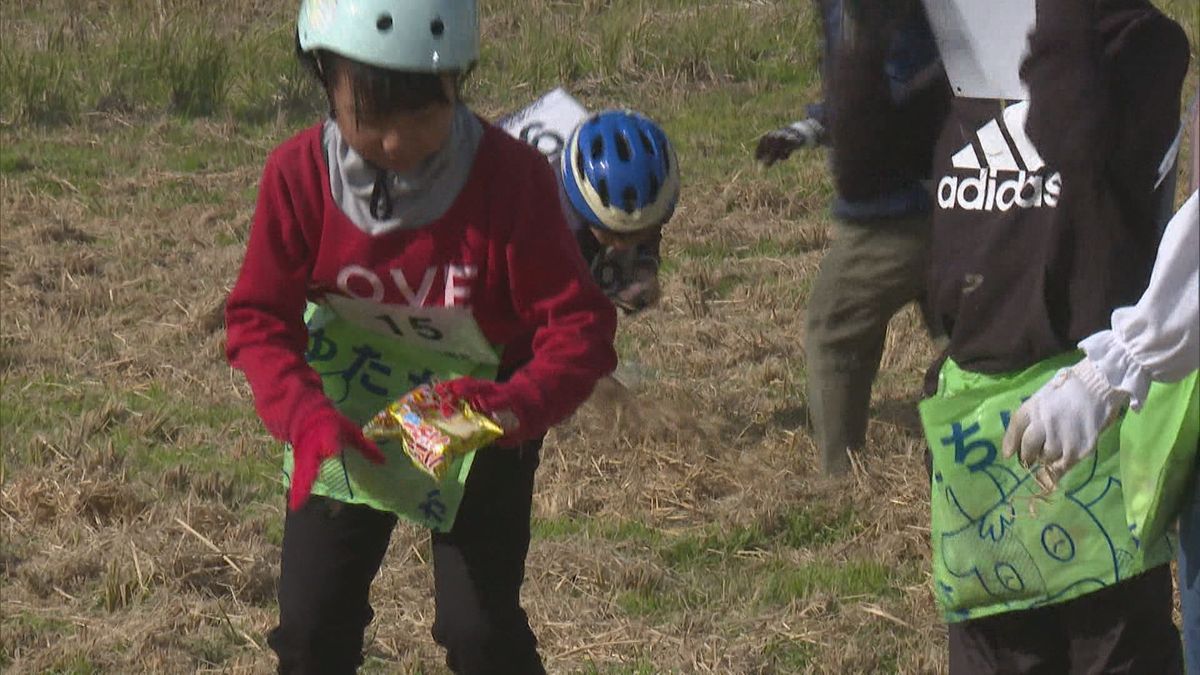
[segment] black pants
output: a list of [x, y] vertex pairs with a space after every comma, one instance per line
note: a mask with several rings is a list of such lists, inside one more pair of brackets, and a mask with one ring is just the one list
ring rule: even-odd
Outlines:
[[1180, 636], [1172, 620], [1172, 579], [1169, 565], [1162, 565], [1140, 575], [1073, 600], [1056, 605], [1002, 614], [949, 625], [950, 671], [952, 675], [1020, 674], [1025, 675], [1180, 675], [1184, 672]]
[[[537, 643], [519, 599], [530, 535], [530, 519], [534, 474], [539, 461], [539, 443], [516, 450], [490, 447], [477, 454], [452, 532], [432, 535], [436, 611], [432, 637], [447, 650], [447, 666], [455, 673], [471, 674], [538, 675], [545, 673], [536, 649]], [[352, 675], [362, 663], [364, 630], [373, 618], [368, 591], [378, 571], [397, 520], [396, 516], [359, 505], [350, 505], [314, 496], [301, 510], [286, 515], [279, 589], [280, 622], [267, 639], [279, 658], [279, 673], [291, 675]]]

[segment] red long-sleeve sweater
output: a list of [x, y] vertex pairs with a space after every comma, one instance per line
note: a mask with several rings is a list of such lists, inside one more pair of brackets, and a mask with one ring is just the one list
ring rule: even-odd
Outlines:
[[615, 309], [593, 283], [561, 213], [554, 176], [539, 153], [487, 123], [468, 180], [455, 202], [439, 220], [421, 228], [395, 230], [374, 237], [363, 232], [340, 211], [330, 192], [320, 124], [305, 130], [275, 149], [267, 161], [243, 267], [226, 305], [227, 357], [232, 365], [244, 372], [252, 388], [257, 411], [272, 435], [287, 442], [298, 439], [307, 421], [335, 408], [323, 392], [321, 379], [304, 359], [309, 336], [303, 318], [306, 302], [337, 294], [380, 305], [381, 311], [408, 306], [441, 307], [469, 311], [487, 341], [502, 349], [503, 396], [520, 421], [520, 438], [535, 437], [572, 413], [589, 395], [596, 381], [615, 367]]

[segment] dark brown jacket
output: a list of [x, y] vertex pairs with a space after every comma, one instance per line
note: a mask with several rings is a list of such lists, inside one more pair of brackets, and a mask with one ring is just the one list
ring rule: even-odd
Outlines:
[[1079, 340], [1107, 325], [1112, 309], [1136, 301], [1147, 284], [1159, 237], [1154, 187], [1158, 166], [1178, 127], [1181, 86], [1189, 58], [1187, 39], [1180, 27], [1144, 1], [1037, 0], [1037, 24], [1021, 74], [1030, 91], [1029, 103], [956, 98], [936, 149], [933, 263], [930, 294], [934, 312], [950, 334], [949, 356], [969, 370], [992, 373], [1014, 370], [1074, 348]]

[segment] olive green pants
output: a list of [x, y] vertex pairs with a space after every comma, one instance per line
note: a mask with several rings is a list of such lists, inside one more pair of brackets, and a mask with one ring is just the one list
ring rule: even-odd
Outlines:
[[861, 448], [865, 442], [871, 387], [879, 367], [889, 320], [908, 303], [924, 299], [929, 258], [930, 221], [928, 215], [901, 219], [876, 221], [870, 224], [837, 223], [834, 241], [824, 258], [807, 306], [805, 349], [806, 354], [808, 409], [820, 456], [822, 470], [828, 474], [843, 474], [849, 467], [848, 451]]

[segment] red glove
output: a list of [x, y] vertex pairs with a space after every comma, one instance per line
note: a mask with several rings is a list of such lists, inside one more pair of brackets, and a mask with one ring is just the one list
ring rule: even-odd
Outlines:
[[461, 377], [450, 381], [438, 383], [434, 388], [436, 393], [452, 403], [460, 400], [465, 401], [478, 411], [491, 416], [504, 430], [504, 438], [500, 442], [504, 445], [512, 445], [526, 439], [522, 432], [527, 431], [502, 384], [491, 381], [467, 377]]
[[289, 496], [289, 510], [297, 510], [305, 504], [309, 497], [321, 464], [327, 459], [334, 457], [349, 448], [356, 450], [372, 463], [383, 464], [385, 457], [375, 443], [367, 439], [360, 428], [340, 413], [328, 412], [317, 415], [293, 444], [294, 465]]

